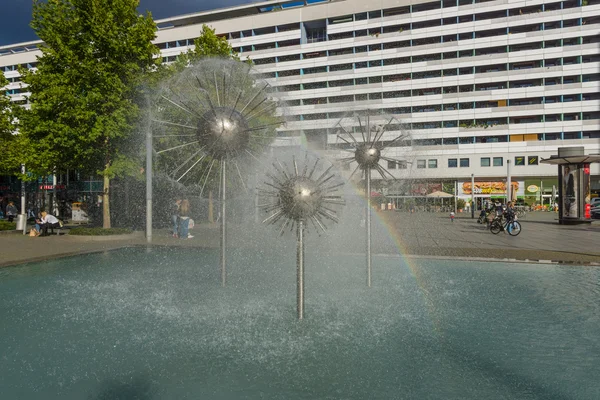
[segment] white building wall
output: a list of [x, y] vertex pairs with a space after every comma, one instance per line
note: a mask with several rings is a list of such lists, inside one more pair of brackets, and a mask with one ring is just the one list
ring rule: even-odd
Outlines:
[[[391, 169], [394, 175], [442, 179], [462, 179], [474, 174], [483, 177], [502, 177], [506, 171], [506, 161], [518, 156], [547, 158], [564, 146], [585, 146], [587, 154], [600, 153], [600, 97], [600, 81], [596, 76], [600, 70], [600, 43], [592, 38], [600, 36], [600, 2], [589, 0], [587, 7], [572, 1], [490, 1], [402, 14], [330, 24], [330, 18], [427, 3], [418, 1], [380, 0], [339, 0], [278, 11], [258, 13], [258, 8], [280, 4], [273, 1], [175, 17], [157, 21], [160, 26], [171, 26], [159, 30], [155, 41], [166, 60], [190, 48], [205, 22], [229, 38], [232, 46], [240, 49], [241, 58], [249, 56], [274, 87], [280, 88], [279, 96], [288, 102], [286, 112], [290, 120], [280, 131], [281, 139], [277, 145], [298, 145], [302, 131], [314, 139], [313, 130], [321, 130], [320, 136], [330, 149], [340, 144], [332, 130], [341, 113], [369, 110], [393, 114], [405, 124], [437, 124], [437, 128], [411, 129], [413, 140], [432, 139], [474, 138], [501, 136], [508, 138], [506, 142], [399, 147], [388, 150], [390, 155], [412, 160], [437, 158], [437, 168], [416, 170], [416, 162], [407, 170]], [[394, 30], [386, 33], [278, 47], [274, 44], [292, 40], [304, 41], [303, 24], [322, 20], [328, 35], [342, 34], [367, 29], [381, 29], [442, 19], [470, 18], [488, 12], [506, 13], [509, 8], [514, 15], [421, 28]], [[0, 47], [0, 69], [20, 64], [34, 63], [40, 52], [33, 47], [40, 42]], [[399, 47], [339, 55], [330, 54], [335, 50], [368, 46], [387, 46], [391, 43], [451, 36], [464, 40]], [[543, 46], [529, 50], [418, 61], [419, 56], [434, 58], [441, 53], [468, 51], [472, 53], [501, 46], [507, 48], [544, 41]], [[541, 164], [535, 166], [513, 167], [513, 175], [521, 178], [556, 176], [556, 167]], [[505, 70], [416, 79], [422, 72], [449, 71], [484, 66], [502, 66]], [[242, 37], [239, 32], [298, 23], [298, 28], [287, 31]], [[434, 93], [438, 88], [489, 85], [491, 90], [449, 93]], [[555, 133], [572, 139], [513, 141], [515, 135], [542, 135]], [[457, 109], [453, 103], [506, 102], [506, 106], [483, 108]], [[465, 127], [464, 123], [450, 124], [446, 121], [501, 120], [505, 122], [488, 126]], [[353, 67], [347, 70], [307, 74], [307, 68], [332, 67], [351, 63]], [[412, 79], [357, 84], [361, 79], [376, 80], [400, 74], [412, 74]], [[480, 167], [481, 157], [503, 157], [503, 167]], [[470, 158], [470, 167], [448, 168], [448, 159]], [[515, 33], [473, 38], [473, 32], [504, 30]], [[17, 90], [19, 73], [10, 69], [5, 75], [14, 80], [6, 90]], [[548, 101], [555, 97], [584, 95], [592, 100]], [[542, 24], [567, 23], [573, 20], [581, 22], [569, 27], [548, 29]], [[550, 60], [574, 58], [578, 61], [570, 65], [550, 65]], [[552, 41], [566, 42], [574, 38], [590, 42], [553, 47]], [[11, 94], [14, 100], [26, 102], [27, 88], [19, 88], [19, 93]], [[539, 62], [531, 68], [510, 70], [514, 63]], [[353, 85], [332, 87], [331, 81], [353, 79]], [[391, 59], [413, 57], [412, 62], [386, 65]], [[351, 101], [340, 103], [330, 101], [334, 96], [353, 96]], [[517, 99], [535, 99], [535, 104], [509, 105]], [[538, 24], [542, 29], [518, 33], [519, 28]], [[363, 62], [382, 62], [382, 66], [356, 67]], [[412, 92], [409, 96], [387, 97], [386, 93]], [[564, 78], [564, 82], [553, 85], [545, 84], [547, 80]], [[324, 57], [307, 58], [307, 53], [324, 52]], [[594, 164], [591, 174], [600, 175], [600, 166]], [[304, 86], [325, 83], [323, 88], [309, 89]], [[302, 70], [298, 75], [284, 76], [289, 70]], [[300, 55], [298, 60], [285, 61], [285, 56]], [[532, 122], [517, 123], [519, 118], [532, 117]], [[284, 91], [292, 85], [301, 85], [300, 90]], [[533, 82], [530, 86], [514, 87], [524, 81]], [[390, 132], [382, 139], [391, 140], [395, 133]], [[562, 119], [540, 118], [558, 115]], [[526, 10], [522, 16], [513, 10]], [[264, 59], [274, 59], [269, 63], [260, 63]], [[421, 91], [431, 94], [413, 95]]]

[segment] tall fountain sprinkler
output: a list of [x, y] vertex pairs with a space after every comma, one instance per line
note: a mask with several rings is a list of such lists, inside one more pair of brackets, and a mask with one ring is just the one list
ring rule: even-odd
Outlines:
[[315, 229], [325, 232], [325, 220], [337, 223], [336, 211], [333, 207], [346, 204], [341, 196], [336, 194], [337, 190], [345, 184], [335, 182], [335, 174], [330, 172], [334, 165], [328, 168], [316, 177], [320, 159], [316, 159], [309, 172], [309, 163], [307, 158], [301, 172], [297, 163], [294, 157], [292, 172], [280, 162], [273, 164], [276, 174], [266, 174], [271, 181], [264, 184], [270, 188], [261, 190], [260, 194], [271, 200], [258, 206], [270, 214], [262, 223], [275, 224], [282, 220], [279, 233], [283, 234], [288, 227], [291, 231], [296, 230], [297, 240], [297, 311], [298, 319], [302, 320], [304, 316], [304, 236], [309, 220]]
[[[408, 133], [402, 129], [402, 125], [393, 117], [386, 118], [383, 124], [372, 123], [369, 114], [365, 116], [356, 115], [353, 119], [352, 127], [346, 129], [341, 122], [345, 119], [340, 119], [334, 127], [337, 131], [337, 137], [345, 143], [349, 148], [341, 150], [352, 153], [352, 156], [342, 158], [337, 160], [347, 165], [354, 163], [358, 164], [351, 174], [349, 181], [359, 169], [364, 173], [366, 198], [367, 202], [365, 211], [366, 217], [366, 252], [367, 286], [371, 287], [372, 280], [371, 253], [371, 219], [372, 213], [371, 196], [371, 171], [376, 170], [381, 176], [383, 180], [396, 179], [387, 169], [380, 165], [381, 160], [397, 163], [403, 161], [384, 155], [386, 149], [398, 144], [403, 140], [409, 139]], [[383, 140], [386, 133], [391, 137], [387, 140]], [[358, 129], [360, 136], [352, 134]], [[393, 134], [399, 130], [399, 135]]]
[[176, 182], [199, 185], [200, 197], [207, 186], [218, 182], [220, 197], [220, 271], [222, 287], [226, 285], [227, 212], [227, 185], [234, 179], [239, 179], [242, 188], [247, 191], [243, 170], [239, 164], [249, 162], [248, 155], [258, 160], [258, 155], [275, 138], [274, 128], [282, 124], [281, 119], [275, 116], [277, 104], [269, 95], [269, 85], [259, 79], [248, 64], [239, 61], [222, 59], [204, 59], [187, 67], [166, 82], [157, 99], [151, 118], [152, 123], [161, 134], [152, 136], [158, 139], [155, 148], [155, 154], [165, 157], [158, 161]]

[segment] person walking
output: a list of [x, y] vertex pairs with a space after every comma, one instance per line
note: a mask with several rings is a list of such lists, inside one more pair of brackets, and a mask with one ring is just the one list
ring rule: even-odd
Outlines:
[[179, 212], [179, 238], [184, 239], [190, 239], [194, 237], [189, 234], [189, 227], [190, 219], [189, 215], [190, 213], [190, 209], [189, 200], [185, 199], [181, 201]]
[[6, 209], [6, 215], [8, 219], [9, 222], [13, 222], [13, 221], [16, 215], [17, 217], [18, 211], [15, 205], [14, 206], [14, 202], [10, 201], [7, 206]]

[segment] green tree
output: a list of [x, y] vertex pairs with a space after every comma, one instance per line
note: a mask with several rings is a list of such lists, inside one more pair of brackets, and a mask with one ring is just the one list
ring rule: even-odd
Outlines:
[[6, 93], [2, 88], [6, 87], [9, 83], [1, 71], [0, 72], [0, 155], [0, 173], [9, 174], [15, 173], [18, 168], [19, 163], [16, 157], [17, 152], [15, 150], [17, 139], [15, 133], [16, 127], [12, 104], [10, 99]]
[[140, 0], [34, 0], [32, 26], [44, 44], [40, 48], [42, 56], [38, 58], [37, 72], [24, 72], [23, 81], [30, 85], [32, 108], [22, 116], [23, 132], [29, 141], [28, 169], [40, 173], [70, 168], [99, 173], [104, 179], [103, 208], [103, 228], [111, 227], [109, 199], [110, 180], [135, 168], [135, 164], [129, 156], [130, 142], [139, 118], [145, 76], [156, 68], [160, 62], [158, 49], [150, 42], [155, 38], [156, 26], [150, 14], [140, 15], [136, 10]]
[[239, 61], [239, 57], [225, 37], [217, 35], [214, 29], [205, 24], [203, 24], [200, 36], [194, 40], [194, 49], [188, 51], [179, 55], [176, 61], [172, 66], [172, 71], [178, 71], [199, 60], [206, 57], [212, 57], [231, 58]]

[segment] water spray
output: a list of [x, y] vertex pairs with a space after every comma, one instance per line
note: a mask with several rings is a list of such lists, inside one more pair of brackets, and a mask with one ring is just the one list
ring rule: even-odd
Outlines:
[[337, 190], [345, 184], [335, 182], [336, 175], [330, 172], [333, 165], [317, 176], [316, 172], [319, 166], [320, 158], [310, 167], [307, 159], [301, 171], [294, 157], [292, 171], [288, 170], [287, 166], [279, 162], [273, 164], [276, 174], [266, 174], [272, 182], [265, 182], [269, 189], [263, 189], [259, 192], [270, 200], [263, 204], [259, 204], [260, 208], [270, 214], [262, 223], [276, 224], [280, 222], [280, 236], [289, 228], [290, 231], [296, 230], [297, 242], [297, 311], [298, 319], [302, 320], [304, 316], [304, 236], [306, 228], [306, 224], [310, 221], [315, 229], [325, 232], [327, 220], [335, 223], [339, 222], [336, 210], [332, 207], [345, 205], [345, 201], [337, 194]]

